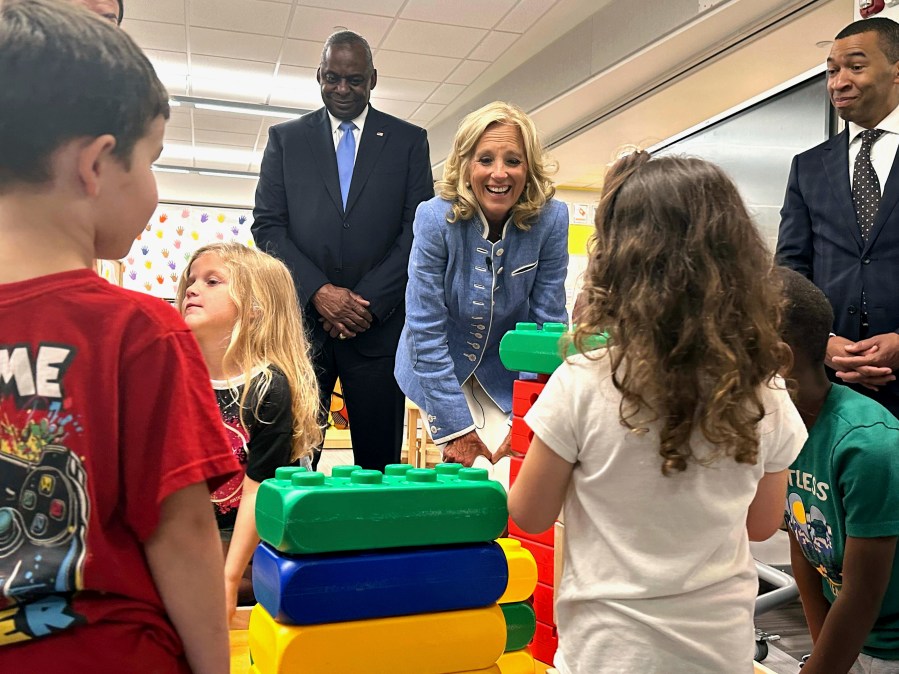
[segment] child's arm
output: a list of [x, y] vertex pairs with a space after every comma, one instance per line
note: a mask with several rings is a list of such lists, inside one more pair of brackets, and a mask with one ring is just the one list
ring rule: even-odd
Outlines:
[[746, 522], [746, 527], [750, 541], [764, 541], [771, 537], [780, 526], [783, 521], [783, 510], [786, 493], [788, 474], [788, 469], [772, 473], [765, 473], [758, 484], [755, 496], [749, 507]]
[[793, 574], [799, 590], [802, 606], [813, 643], [816, 643], [830, 607], [830, 603], [824, 595], [822, 587], [822, 576], [811, 564], [804, 555], [793, 533], [789, 531], [791, 565]]
[[811, 655], [803, 670], [803, 674], [844, 674], [850, 670], [877, 618], [891, 575], [897, 541], [897, 537], [865, 538], [847, 537], [843, 565], [843, 584], [839, 595], [829, 610]]
[[523, 462], [521, 470], [509, 493], [508, 501], [509, 513], [515, 523], [524, 531], [535, 533], [546, 531], [560, 514], [574, 465], [563, 459], [535, 435]]
[[143, 545], [151, 573], [166, 610], [183, 643], [188, 663], [195, 674], [227, 674], [231, 665], [222, 580], [223, 564], [220, 540], [209, 498], [209, 489], [203, 481], [175, 491], [162, 502], [158, 526]]
[[230, 544], [225, 562], [225, 592], [228, 621], [234, 616], [237, 606], [237, 593], [244, 572], [260, 540], [257, 532], [255, 520], [255, 500], [260, 483], [248, 477], [244, 477], [241, 499]]

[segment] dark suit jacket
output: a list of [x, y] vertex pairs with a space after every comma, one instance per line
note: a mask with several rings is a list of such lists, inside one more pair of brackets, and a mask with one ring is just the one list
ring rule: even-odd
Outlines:
[[371, 302], [369, 309], [376, 319], [371, 328], [351, 341], [360, 353], [372, 356], [393, 355], [404, 323], [404, 296], [412, 237], [412, 223], [417, 205], [434, 195], [426, 131], [369, 107], [358, 149], [345, 213], [342, 203], [331, 125], [325, 108], [271, 128], [260, 171], [252, 230], [258, 247], [282, 259], [291, 270], [312, 340], [320, 344], [327, 338], [310, 298], [326, 282], [351, 289]]
[[[794, 158], [781, 218], [776, 255], [777, 262], [801, 273], [814, 282], [828, 297], [835, 314], [833, 332], [856, 342], [860, 337], [860, 318], [862, 287], [866, 293], [870, 336], [899, 330], [899, 183], [899, 172], [895, 159], [882, 193], [882, 200], [868, 241], [863, 244], [852, 200], [848, 158], [848, 130]], [[894, 381], [887, 389], [899, 394], [899, 386]]]

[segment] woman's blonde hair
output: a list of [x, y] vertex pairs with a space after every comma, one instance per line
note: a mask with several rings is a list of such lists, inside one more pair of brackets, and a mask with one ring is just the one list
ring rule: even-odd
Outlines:
[[525, 232], [546, 203], [555, 193], [555, 189], [549, 177], [557, 166], [546, 156], [533, 121], [519, 108], [511, 104], [497, 101], [486, 105], [466, 116], [460, 123], [453, 142], [453, 146], [444, 165], [443, 179], [436, 182], [435, 189], [438, 195], [452, 203], [452, 211], [446, 218], [451, 223], [472, 218], [478, 211], [477, 200], [470, 186], [470, 165], [480, 138], [489, 127], [496, 124], [505, 124], [517, 127], [520, 131], [523, 142], [527, 174], [525, 185], [519, 200], [510, 211], [514, 225]]
[[311, 454], [312, 448], [321, 442], [322, 432], [318, 422], [319, 405], [318, 388], [311, 361], [310, 347], [305, 330], [292, 277], [283, 263], [272, 256], [235, 242], [207, 244], [194, 252], [181, 276], [177, 292], [177, 306], [181, 311], [187, 290], [191, 265], [202, 255], [215, 253], [229, 272], [229, 294], [237, 309], [237, 316], [224, 357], [224, 365], [227, 372], [242, 372], [245, 383], [239, 402], [241, 425], [247, 430], [244, 415], [254, 369], [263, 366], [263, 376], [258, 377], [253, 387], [256, 403], [253, 416], [260, 421], [259, 410], [271, 385], [273, 365], [285, 375], [290, 391], [293, 430], [291, 461]]
[[[789, 353], [778, 334], [782, 303], [780, 285], [772, 269], [772, 260], [732, 181], [716, 166], [700, 159], [673, 157], [651, 159], [647, 152], [637, 152], [618, 161], [609, 171], [597, 213], [585, 288], [585, 302], [574, 341], [581, 353], [588, 349], [587, 337], [608, 329], [612, 339], [609, 354], [613, 383], [622, 395], [619, 411], [621, 424], [638, 432], [647, 421], [660, 421], [660, 449], [663, 475], [684, 471], [691, 460], [706, 464], [727, 455], [739, 463], [755, 464], [758, 457], [758, 424], [765, 414], [760, 391], [789, 360]], [[696, 427], [716, 449], [700, 460], [693, 455], [689, 439]]]

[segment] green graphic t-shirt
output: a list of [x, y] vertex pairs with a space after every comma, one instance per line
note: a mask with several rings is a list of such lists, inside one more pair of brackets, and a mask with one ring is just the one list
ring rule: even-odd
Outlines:
[[[899, 536], [899, 423], [887, 410], [868, 398], [843, 386], [834, 384], [799, 456], [791, 466], [787, 493], [785, 519], [808, 560], [821, 573], [824, 596], [833, 604], [841, 592], [844, 549], [847, 536], [862, 538]], [[894, 560], [892, 576], [877, 620], [862, 649], [864, 653], [880, 659], [899, 660], [899, 553]]]

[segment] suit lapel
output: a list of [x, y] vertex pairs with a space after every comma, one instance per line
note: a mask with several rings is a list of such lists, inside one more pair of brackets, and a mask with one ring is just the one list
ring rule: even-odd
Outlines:
[[318, 173], [321, 177], [330, 196], [339, 212], [343, 213], [342, 197], [340, 190], [339, 177], [330, 119], [325, 108], [322, 108], [313, 114], [317, 116], [306, 130], [307, 137], [315, 164], [319, 168]]
[[845, 223], [861, 250], [863, 244], [851, 193], [851, 186], [848, 165], [848, 128], [832, 139], [831, 143], [824, 147], [822, 160], [827, 177], [835, 196], [835, 202], [840, 210], [840, 220]]
[[384, 147], [389, 136], [387, 129], [387, 116], [370, 107], [364, 124], [353, 172], [352, 180], [347, 200], [347, 212], [350, 212], [364, 187]]
[[896, 157], [894, 156], [889, 175], [883, 188], [881, 201], [871, 230], [869, 234], [867, 242], [863, 249], [866, 253], [871, 247], [899, 201], [899, 172], [896, 165]]

